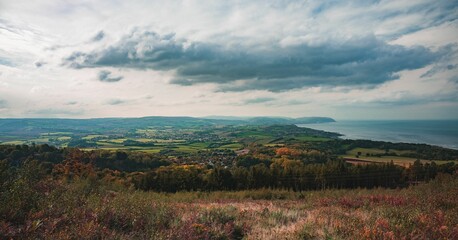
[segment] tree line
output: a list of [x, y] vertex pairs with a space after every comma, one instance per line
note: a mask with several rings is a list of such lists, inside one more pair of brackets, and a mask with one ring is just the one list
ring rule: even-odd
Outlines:
[[[277, 149], [275, 157], [259, 158], [253, 155], [237, 156], [232, 165], [204, 164], [175, 164], [162, 155], [137, 152], [109, 151], [98, 150], [90, 152], [72, 148], [57, 148], [46, 145], [0, 146], [0, 160], [3, 167], [3, 171], [7, 172], [11, 169], [19, 168], [24, 164], [35, 160], [46, 172], [49, 177], [70, 181], [75, 178], [90, 178], [119, 183], [125, 186], [132, 186], [138, 189], [165, 192], [190, 191], [242, 190], [267, 188], [297, 191], [337, 188], [368, 188], [383, 187], [390, 188], [401, 187], [435, 178], [440, 173], [456, 174], [458, 170], [458, 165], [452, 162], [446, 164], [422, 163], [418, 160], [406, 168], [396, 165], [392, 162], [381, 164], [367, 164], [353, 165], [339, 158], [328, 158], [318, 152], [309, 152], [304, 160], [300, 160], [304, 154], [293, 149], [281, 148]], [[258, 156], [269, 156], [260, 152]]]
[[342, 160], [329, 161], [323, 164], [305, 164], [296, 160], [280, 159], [272, 162], [265, 162], [247, 167], [240, 166], [207, 168], [207, 167], [187, 165], [162, 167], [145, 173], [134, 179], [134, 184], [138, 189], [168, 192], [185, 191], [245, 190], [266, 188], [275, 189], [283, 189], [295, 191], [316, 190], [335, 188], [370, 188], [381, 187], [392, 188], [406, 186], [411, 183], [417, 183], [421, 181], [428, 181], [436, 177], [437, 173], [455, 173], [458, 166], [452, 163], [440, 165], [433, 163], [422, 164], [419, 160], [408, 168], [397, 166], [393, 162], [381, 164], [351, 165]]

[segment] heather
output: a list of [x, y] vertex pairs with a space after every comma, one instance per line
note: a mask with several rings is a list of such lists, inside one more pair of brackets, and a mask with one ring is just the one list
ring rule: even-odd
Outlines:
[[136, 190], [133, 186], [119, 180], [99, 177], [96, 171], [92, 171], [90, 165], [81, 164], [78, 171], [60, 173], [57, 168], [50, 174], [36, 161], [27, 161], [19, 167], [12, 167], [2, 160], [0, 171], [1, 180], [0, 233], [3, 238], [24, 239], [289, 239], [456, 239], [458, 235], [458, 180], [456, 175], [440, 174], [433, 180], [404, 188], [342, 189], [330, 189], [318, 191], [292, 191], [266, 188], [254, 190], [234, 191], [199, 191], [168, 193]]

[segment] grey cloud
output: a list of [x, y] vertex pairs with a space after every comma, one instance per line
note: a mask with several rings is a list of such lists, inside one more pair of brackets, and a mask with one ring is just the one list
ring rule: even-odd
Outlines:
[[311, 101], [305, 100], [300, 100], [292, 99], [294, 100], [290, 100], [285, 103], [285, 105], [302, 105], [311, 103]]
[[9, 66], [11, 67], [15, 65], [9, 60], [4, 58], [2, 58], [0, 57], [0, 65]]
[[98, 42], [104, 39], [105, 37], [105, 33], [106, 32], [100, 31], [99, 32], [87, 41], [79, 43], [73, 44], [55, 45], [45, 48], [45, 50], [53, 51], [64, 48], [77, 47], [81, 45], [95, 43], [93, 42]]
[[67, 105], [75, 105], [79, 102], [75, 101], [70, 101], [65, 103]]
[[[186, 86], [204, 83], [215, 83], [219, 85], [221, 91], [241, 91], [253, 89], [280, 91], [313, 86], [348, 86], [377, 85], [397, 78], [396, 72], [423, 67], [435, 61], [444, 53], [443, 49], [435, 52], [421, 46], [407, 47], [396, 45], [390, 45], [373, 37], [351, 39], [344, 42], [315, 46], [304, 43], [300, 45], [283, 47], [279, 44], [273, 44], [268, 48], [236, 46], [230, 47], [200, 42], [189, 42], [184, 39], [179, 39], [172, 34], [166, 35], [160, 35], [154, 32], [141, 32], [136, 30], [124, 37], [117, 43], [108, 47], [90, 53], [76, 52], [64, 60], [64, 64], [72, 68], [113, 67], [144, 69], [151, 69], [161, 71], [175, 70], [175, 77], [170, 83]], [[242, 84], [234, 85], [230, 83], [241, 79]]]
[[425, 1], [425, 2], [414, 4], [400, 12], [398, 9], [390, 11], [382, 11], [376, 15], [380, 21], [388, 19], [392, 19], [399, 16], [412, 16], [416, 14], [424, 16], [430, 16], [422, 19], [423, 21], [419, 23], [415, 24], [409, 24], [399, 31], [391, 35], [393, 39], [403, 35], [419, 31], [428, 28], [441, 25], [446, 22], [450, 22], [454, 21], [458, 19], [458, 15], [456, 13], [458, 9], [458, 2], [454, 1]]
[[458, 76], [453, 76], [453, 77], [448, 80], [453, 83], [458, 84]]
[[456, 64], [456, 60], [458, 57], [458, 44], [454, 43], [456, 44], [451, 44], [444, 47], [443, 48], [444, 55], [437, 61], [432, 68], [420, 76], [421, 78], [430, 77], [431, 77], [438, 73], [454, 70], [458, 68], [458, 64]]
[[106, 104], [111, 105], [118, 105], [123, 104], [127, 102], [126, 100], [118, 99], [111, 99], [107, 101]]
[[421, 78], [430, 77], [431, 77], [438, 73], [450, 70], [456, 69], [458, 66], [458, 64], [450, 64], [446, 65], [439, 65], [435, 66], [420, 76]]
[[402, 94], [401, 98], [395, 99], [382, 99], [370, 102], [369, 104], [372, 105], [398, 106], [413, 105], [419, 105], [431, 103], [450, 102], [458, 102], [458, 95], [454, 94], [440, 94], [424, 96], [418, 96], [412, 95], [407, 92], [403, 93], [405, 94]]
[[82, 110], [73, 110], [61, 109], [47, 108], [45, 109], [31, 110], [24, 113], [29, 114], [45, 116], [50, 116], [69, 115], [79, 115], [85, 112]]
[[99, 31], [95, 36], [91, 38], [91, 39], [92, 42], [96, 42], [101, 40], [105, 37], [105, 33], [103, 31]]
[[[356, 24], [365, 24], [370, 25], [373, 21], [380, 23], [398, 18], [409, 17], [415, 17], [422, 16], [421, 22], [412, 22], [405, 24], [399, 24], [395, 27], [396, 31], [386, 33], [382, 33], [383, 37], [390, 39], [395, 39], [403, 35], [413, 33], [428, 28], [441, 25], [446, 22], [451, 22], [457, 19], [458, 1], [415, 1], [414, 4], [403, 4], [403, 1], [389, 2], [391, 1], [369, 0], [354, 0], [352, 1], [316, 1], [320, 3], [310, 12], [314, 17], [319, 18], [321, 14], [331, 10], [338, 11], [336, 10], [345, 11], [346, 7], [350, 6], [357, 9], [364, 10], [365, 14], [358, 11], [353, 12], [349, 11], [347, 16], [352, 17], [351, 21], [355, 21]], [[399, 2], [401, 6], [395, 7]]]
[[98, 79], [102, 82], [117, 82], [123, 79], [123, 77], [122, 76], [114, 77], [110, 75], [112, 75], [110, 71], [103, 70], [101, 71], [100, 71], [98, 75]]
[[267, 97], [262, 97], [258, 98], [248, 99], [244, 101], [244, 104], [256, 104], [270, 102], [275, 100], [275, 98]]
[[47, 63], [40, 61], [38, 61], [34, 63], [35, 67], [39, 68], [43, 66], [43, 65]]

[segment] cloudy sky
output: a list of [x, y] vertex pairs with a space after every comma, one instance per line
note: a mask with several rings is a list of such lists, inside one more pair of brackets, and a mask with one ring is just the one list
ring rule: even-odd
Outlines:
[[221, 115], [244, 116], [326, 116], [340, 119], [458, 119], [458, 2], [454, 0], [332, 1], [315, 0], [299, 1], [192, 1], [120, 1], [116, 0], [86, 1], [45, 0], [41, 1], [13, 0], [0, 0], [0, 117], [59, 117], [66, 118], [162, 116], [198, 116]]

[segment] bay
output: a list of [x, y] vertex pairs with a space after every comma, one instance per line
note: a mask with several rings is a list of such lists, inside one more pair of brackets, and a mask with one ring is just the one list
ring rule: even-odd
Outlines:
[[308, 124], [300, 124], [297, 126], [339, 133], [344, 135], [340, 138], [349, 139], [362, 139], [393, 142], [420, 143], [445, 147], [447, 148], [458, 149], [458, 120], [343, 120], [330, 123]]

